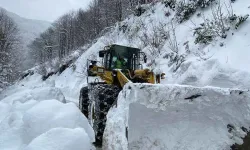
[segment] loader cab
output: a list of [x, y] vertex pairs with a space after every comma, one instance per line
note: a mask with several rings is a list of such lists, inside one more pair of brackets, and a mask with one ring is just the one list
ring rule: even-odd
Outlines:
[[[110, 46], [105, 47], [105, 49], [99, 52], [99, 57], [103, 58], [103, 65], [107, 70], [120, 69], [136, 70], [141, 68], [141, 61], [142, 59], [145, 63], [147, 59], [145, 53], [141, 52], [141, 50], [136, 48], [128, 47], [117, 45], [112, 45]], [[123, 61], [122, 68], [117, 68], [117, 61]]]

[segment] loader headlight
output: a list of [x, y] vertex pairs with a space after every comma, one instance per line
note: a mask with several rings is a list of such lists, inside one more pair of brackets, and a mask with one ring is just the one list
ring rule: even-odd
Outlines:
[[97, 71], [99, 73], [104, 73], [104, 69], [102, 68], [98, 68]]

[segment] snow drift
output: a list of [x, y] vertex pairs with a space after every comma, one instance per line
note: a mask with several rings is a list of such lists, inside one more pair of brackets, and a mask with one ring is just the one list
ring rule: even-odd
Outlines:
[[73, 129], [63, 128], [55, 128], [43, 134], [32, 141], [24, 150], [56, 150], [54, 149], [63, 150], [71, 150], [69, 149], [76, 150], [90, 150], [88, 149], [92, 146], [91, 145], [89, 142], [88, 136], [84, 130], [80, 128]]
[[53, 87], [40, 87], [42, 88], [33, 89], [29, 89], [19, 92], [16, 93], [12, 95], [8, 96], [1, 100], [3, 102], [8, 102], [8, 103], [12, 102], [13, 103], [17, 101], [21, 102], [25, 102], [29, 100], [34, 100], [38, 101], [45, 100], [55, 99], [64, 103], [66, 103], [66, 102], [65, 98], [60, 89]]
[[93, 142], [94, 140], [94, 133], [92, 129], [87, 123], [88, 122], [86, 118], [80, 113], [78, 109], [73, 103], [63, 104], [55, 100], [52, 100], [48, 101], [44, 101], [40, 102], [36, 105], [24, 113], [23, 119], [24, 123], [23, 125], [24, 129], [23, 138], [22, 138], [25, 143], [30, 143], [31, 140], [40, 135], [50, 130], [50, 129], [59, 128], [67, 128], [71, 129], [78, 128], [82, 127], [81, 128], [85, 129], [86, 133], [91, 136], [90, 138]]
[[[160, 85], [137, 84], [133, 85], [127, 85], [124, 90], [120, 93], [116, 107], [112, 108], [108, 114], [107, 126], [104, 134], [105, 142], [104, 150], [121, 149], [142, 150], [146, 149], [159, 150], [175, 150], [179, 149], [196, 150], [200, 149], [215, 150], [229, 149], [235, 143], [242, 144], [242, 138], [247, 134], [239, 128], [244, 127], [248, 128], [250, 121], [250, 93], [246, 91], [208, 87], [201, 88], [189, 86], [173, 85]], [[234, 126], [236, 131], [232, 133], [228, 133], [228, 125]], [[126, 127], [128, 132], [126, 134]]]
[[66, 103], [64, 95], [59, 88], [55, 88], [55, 83], [51, 81], [43, 82], [42, 83], [40, 75], [34, 74], [36, 75], [30, 76], [10, 87], [0, 94], [0, 149], [3, 150], [68, 150], [74, 149], [75, 150], [81, 149], [86, 150], [94, 149], [91, 143], [94, 142], [94, 132], [84, 115], [83, 115], [75, 104], [70, 102]]

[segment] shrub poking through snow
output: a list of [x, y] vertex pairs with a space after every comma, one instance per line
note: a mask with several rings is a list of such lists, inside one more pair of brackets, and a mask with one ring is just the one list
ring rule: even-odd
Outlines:
[[[167, 40], [167, 44], [170, 51], [171, 49], [171, 52], [169, 52], [162, 58], [169, 59], [168, 66], [171, 67], [173, 72], [176, 72], [185, 60], [186, 56], [186, 54], [180, 54], [179, 49], [178, 42], [176, 37], [175, 28], [173, 23], [171, 20], [169, 27], [168, 26], [169, 32], [169, 38]], [[189, 50], [189, 48], [188, 41], [184, 43], [185, 49], [187, 54]]]
[[166, 24], [159, 23], [159, 24], [157, 27], [153, 22], [148, 25], [152, 25], [152, 29], [151, 32], [148, 32], [147, 28], [142, 26], [142, 29], [143, 31], [139, 37], [142, 43], [142, 47], [144, 47], [148, 46], [148, 51], [149, 49], [150, 55], [154, 58], [159, 57], [162, 53], [164, 44], [169, 38], [169, 32], [167, 31]]
[[165, 4], [165, 7], [169, 7], [170, 9], [174, 10], [176, 6], [176, 0], [163, 0], [162, 3]]
[[168, 17], [171, 15], [170, 11], [166, 11], [168, 12], [165, 12], [165, 16]]
[[28, 70], [24, 72], [23, 73], [20, 78], [20, 80], [21, 80], [27, 77], [28, 76], [30, 76], [34, 74], [34, 71], [32, 70]]
[[238, 17], [235, 27], [235, 29], [238, 29], [239, 26], [248, 19], [249, 15], [247, 14], [248, 15]]
[[[214, 2], [216, 1], [214, 0], [191, 0], [186, 2], [184, 1], [179, 1], [176, 5], [176, 15], [177, 21], [178, 23], [182, 23], [182, 22], [187, 20], [195, 13], [198, 8], [205, 8], [209, 6]], [[170, 1], [172, 0], [168, 0], [166, 1]]]
[[76, 64], [72, 64], [72, 66], [71, 66], [73, 71], [75, 71], [77, 67]]
[[200, 43], [201, 44], [208, 44], [216, 37], [220, 37], [225, 39], [227, 37], [227, 33], [226, 32], [230, 30], [230, 24], [227, 23], [227, 16], [224, 14], [223, 14], [221, 5], [219, 3], [219, 5], [213, 8], [212, 9], [212, 19], [206, 19], [203, 15], [204, 21], [199, 27], [198, 27], [194, 29], [194, 35], [196, 36], [195, 41], [194, 43], [196, 44]]
[[139, 5], [135, 8], [135, 12], [134, 12], [137, 17], [138, 15], [138, 17], [142, 15], [143, 13], [147, 11], [148, 8], [147, 5]]
[[186, 56], [185, 54], [180, 55], [177, 53], [171, 52], [167, 54], [163, 57], [166, 59], [170, 59], [169, 60], [168, 66], [171, 67], [172, 65], [172, 71], [175, 72], [178, 70], [181, 65], [186, 59], [185, 60]]
[[214, 2], [216, 1], [214, 0], [192, 0], [196, 2], [196, 6], [198, 7], [205, 8], [209, 6]]
[[230, 23], [231, 23], [232, 26], [236, 29], [238, 29], [241, 24], [242, 26], [242, 22], [243, 23], [248, 19], [249, 15], [250, 14], [248, 14], [244, 16], [238, 16], [234, 14], [235, 15], [233, 15], [228, 18]]
[[47, 74], [42, 76], [42, 80], [45, 81], [50, 77], [55, 74], [57, 73], [54, 72], [50, 72]]
[[232, 27], [236, 29], [239, 29], [237, 28], [248, 19], [249, 15], [242, 16], [238, 16], [232, 13], [228, 13], [229, 17], [222, 13], [222, 10], [221, 5], [216, 6], [218, 7], [212, 9], [212, 14], [213, 18], [211, 20], [207, 19], [206, 20], [204, 16], [204, 23], [200, 24], [200, 26], [194, 29], [194, 35], [196, 36], [195, 41], [194, 43], [196, 44], [200, 43], [201, 44], [208, 44], [216, 37], [220, 37], [225, 39], [227, 37], [227, 33], [230, 29]]
[[189, 19], [195, 12], [197, 8], [196, 4], [193, 2], [187, 2], [187, 3], [183, 1], [181, 1], [177, 4], [176, 9], [176, 16], [175, 14], [178, 23], [181, 23]]
[[203, 24], [200, 25], [200, 27], [193, 29], [195, 30], [194, 33], [195, 37], [196, 35], [195, 42], [193, 43], [198, 44], [198, 43], [205, 44], [209, 44], [214, 38], [214, 33], [212, 29], [208, 24], [203, 23]]
[[120, 25], [119, 26], [119, 31], [122, 31], [124, 34], [128, 28], [128, 24], [126, 22]]

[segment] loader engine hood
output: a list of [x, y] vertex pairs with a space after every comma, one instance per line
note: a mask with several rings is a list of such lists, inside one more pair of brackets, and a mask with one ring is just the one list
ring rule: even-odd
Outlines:
[[[201, 150], [199, 149], [214, 150], [228, 149], [235, 143], [242, 144], [242, 138], [246, 136], [246, 132], [242, 131], [241, 127], [249, 128], [250, 124], [250, 95], [248, 91], [237, 90], [233, 89], [225, 89], [213, 87], [204, 87], [202, 88], [190, 86], [172, 85], [131, 84], [127, 84], [118, 97], [117, 106], [112, 107], [107, 116], [107, 122], [104, 134], [104, 150], [114, 150], [118, 149], [123, 150], [171, 150]], [[229, 130], [229, 126], [233, 127]]]

